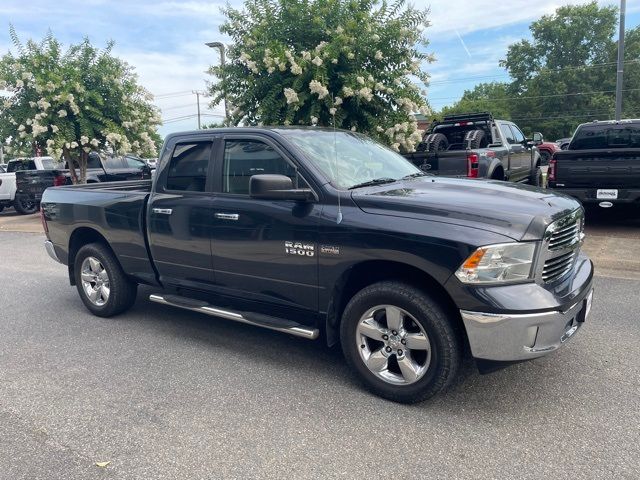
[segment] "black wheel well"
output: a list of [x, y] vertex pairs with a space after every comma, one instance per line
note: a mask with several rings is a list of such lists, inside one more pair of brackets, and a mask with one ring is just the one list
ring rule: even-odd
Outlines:
[[92, 243], [99, 243], [104, 245], [111, 250], [109, 243], [104, 236], [94, 229], [87, 227], [80, 227], [73, 231], [69, 241], [68, 268], [70, 281], [71, 285], [75, 285], [76, 282], [75, 277], [75, 270], [74, 266], [75, 262], [75, 258], [79, 250], [85, 245]]
[[372, 260], [357, 264], [344, 273], [336, 283], [327, 315], [326, 330], [327, 343], [331, 346], [339, 342], [339, 331], [342, 314], [348, 303], [357, 292], [370, 285], [385, 280], [393, 280], [405, 282], [432, 296], [433, 300], [439, 303], [445, 310], [449, 318], [454, 320], [454, 327], [464, 333], [464, 328], [458, 309], [446, 289], [430, 275], [417, 267], [399, 262], [383, 260]]
[[498, 165], [494, 170], [491, 175], [491, 179], [504, 180], [505, 176], [504, 169], [502, 165]]

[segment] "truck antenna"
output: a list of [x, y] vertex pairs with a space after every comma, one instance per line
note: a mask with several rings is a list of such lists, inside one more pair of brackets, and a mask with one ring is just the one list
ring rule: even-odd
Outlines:
[[[337, 147], [337, 133], [335, 115], [335, 107], [334, 107], [332, 115], [333, 122], [334, 150], [336, 181], [339, 177], [339, 164], [338, 160]], [[337, 190], [338, 195], [337, 204], [338, 209], [336, 221], [337, 225], [341, 223], [343, 217], [341, 207], [341, 193], [339, 187]], [[335, 99], [333, 99], [333, 103], [335, 103]]]

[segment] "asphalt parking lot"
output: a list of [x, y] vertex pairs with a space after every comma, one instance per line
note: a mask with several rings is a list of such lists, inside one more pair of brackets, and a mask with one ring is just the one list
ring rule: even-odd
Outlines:
[[[135, 308], [114, 320], [92, 317], [84, 308], [74, 288], [68, 286], [65, 269], [45, 256], [41, 234], [0, 232], [0, 479], [300, 478], [573, 478], [638, 478], [640, 470], [640, 321], [638, 314], [639, 281], [615, 275], [615, 268], [595, 280], [596, 296], [592, 314], [582, 331], [556, 354], [481, 377], [468, 361], [458, 382], [444, 395], [417, 406], [404, 406], [380, 399], [361, 390], [343, 363], [340, 352], [306, 340], [152, 304], [145, 298], [154, 290], [142, 288]], [[594, 225], [594, 235], [611, 227], [634, 239], [638, 229], [625, 223], [609, 225], [606, 218]]]

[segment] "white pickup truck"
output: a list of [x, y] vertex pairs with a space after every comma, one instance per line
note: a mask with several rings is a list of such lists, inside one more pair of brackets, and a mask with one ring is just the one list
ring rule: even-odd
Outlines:
[[37, 204], [29, 199], [21, 197], [16, 198], [16, 171], [25, 170], [52, 170], [58, 165], [52, 157], [33, 157], [31, 158], [21, 158], [10, 160], [7, 165], [7, 173], [0, 173], [0, 212], [5, 208], [13, 206], [18, 213], [25, 214], [35, 213], [37, 210]]

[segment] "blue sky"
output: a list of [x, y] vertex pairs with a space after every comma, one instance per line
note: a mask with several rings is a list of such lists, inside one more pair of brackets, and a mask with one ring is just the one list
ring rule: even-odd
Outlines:
[[[28, 38], [41, 39], [50, 27], [55, 36], [66, 44], [79, 41], [86, 35], [96, 46], [104, 45], [110, 38], [116, 41], [115, 52], [135, 67], [141, 83], [156, 96], [155, 102], [161, 109], [165, 123], [159, 131], [163, 134], [196, 127], [196, 97], [191, 91], [205, 89], [206, 81], [213, 80], [205, 72], [209, 65], [218, 61], [217, 53], [204, 45], [205, 42], [229, 40], [218, 32], [223, 18], [219, 10], [225, 1], [105, 0], [3, 0], [0, 4], [0, 53], [10, 49], [9, 24], [13, 23], [23, 41]], [[586, 0], [563, 1], [532, 0], [413, 0], [416, 6], [430, 6], [432, 26], [426, 32], [430, 42], [428, 50], [436, 55], [437, 62], [425, 67], [432, 76], [427, 96], [435, 110], [454, 102], [464, 91], [483, 81], [506, 80], [505, 72], [498, 65], [509, 44], [529, 35], [528, 26], [532, 21], [564, 4], [585, 3]], [[627, 28], [640, 24], [640, 1], [627, 1]], [[222, 111], [221, 107], [208, 108], [206, 98], [200, 100], [204, 123], [218, 120]], [[600, 4], [619, 4], [614, 0], [601, 0]], [[231, 5], [241, 5], [241, 0], [230, 0]]]

